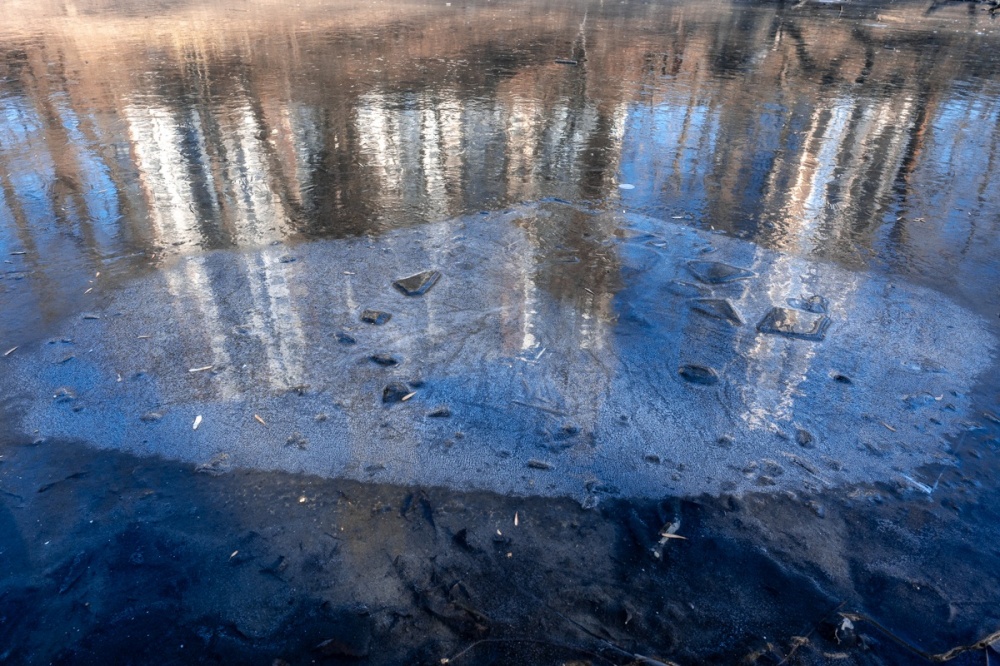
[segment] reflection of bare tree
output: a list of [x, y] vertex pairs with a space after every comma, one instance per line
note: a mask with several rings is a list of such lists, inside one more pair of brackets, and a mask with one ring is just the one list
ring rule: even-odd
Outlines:
[[[235, 20], [226, 2], [200, 8], [183, 3], [147, 22], [95, 1], [74, 5], [54, 3], [25, 7], [0, 38], [6, 58], [0, 62], [4, 182], [2, 223], [21, 247], [44, 247], [43, 235], [62, 234], [75, 240], [54, 250], [55, 256], [82, 254], [89, 275], [100, 257], [180, 243], [211, 248], [265, 243], [301, 232], [320, 234], [364, 233], [547, 196], [576, 200], [616, 200], [619, 173], [642, 186], [628, 200], [656, 217], [684, 212], [699, 221], [783, 250], [856, 262], [871, 252], [917, 254], [931, 263], [933, 251], [968, 252], [996, 226], [980, 213], [960, 219], [961, 233], [927, 230], [930, 213], [955, 217], [923, 190], [958, 191], [985, 211], [996, 202], [996, 131], [981, 140], [959, 132], [965, 122], [956, 104], [993, 129], [995, 112], [983, 107], [996, 85], [965, 58], [940, 58], [923, 47], [971, 49], [975, 38], [955, 31], [932, 36], [941, 23], [911, 24], [905, 33], [774, 6], [721, 12], [697, 5], [623, 9], [554, 5], [525, 10], [516, 24], [489, 8], [477, 9], [476, 21], [414, 7], [346, 6], [336, 22], [325, 16], [322, 2], [281, 9], [260, 0]], [[586, 264], [599, 260], [600, 248], [569, 228], [547, 230]], [[556, 65], [553, 56], [575, 57], [579, 66]], [[887, 9], [879, 20], [890, 25], [895, 15]], [[39, 285], [52, 268], [40, 265]]]

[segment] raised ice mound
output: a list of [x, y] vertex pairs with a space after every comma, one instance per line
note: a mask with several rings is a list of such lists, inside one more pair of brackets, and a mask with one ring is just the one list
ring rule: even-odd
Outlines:
[[[900, 478], [919, 464], [947, 457], [943, 437], [959, 429], [970, 405], [965, 393], [991, 364], [995, 342], [982, 320], [934, 291], [760, 249], [756, 245], [647, 218], [593, 213], [568, 206], [544, 204], [397, 231], [381, 236], [188, 257], [121, 290], [95, 318], [69, 318], [55, 339], [4, 358], [0, 388], [19, 431], [197, 462], [205, 469], [253, 467], [386, 482], [433, 484], [520, 494], [573, 495], [590, 504], [605, 493], [638, 496], [808, 487]], [[366, 311], [391, 315], [375, 326]], [[392, 286], [402, 278], [415, 282], [409, 291]]]

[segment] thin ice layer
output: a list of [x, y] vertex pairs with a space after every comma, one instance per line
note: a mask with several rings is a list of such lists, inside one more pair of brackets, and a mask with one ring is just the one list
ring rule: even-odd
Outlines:
[[[919, 464], [945, 457], [940, 438], [958, 429], [969, 407], [965, 394], [989, 365], [995, 342], [980, 319], [935, 292], [760, 249], [752, 244], [645, 218], [586, 213], [556, 204], [402, 230], [375, 239], [324, 241], [295, 247], [297, 262], [282, 263], [283, 247], [189, 257], [120, 291], [96, 319], [69, 318], [55, 341], [10, 356], [0, 383], [21, 431], [209, 464], [300, 471], [329, 476], [488, 489], [505, 493], [578, 496], [588, 503], [606, 494], [641, 496], [803, 487], [897, 478]], [[773, 308], [817, 295], [824, 297], [830, 323], [822, 342], [738, 327], [694, 311], [673, 286], [689, 278], [691, 261], [712, 247], [714, 261], [738, 268], [748, 276], [708, 287], [750, 321], [760, 322]], [[397, 276], [438, 269], [445, 277], [420, 298], [407, 297], [392, 286]], [[365, 310], [392, 314], [380, 327], [360, 321]], [[375, 354], [391, 356], [397, 365], [373, 363]], [[572, 264], [557, 260], [568, 251], [580, 259]]]

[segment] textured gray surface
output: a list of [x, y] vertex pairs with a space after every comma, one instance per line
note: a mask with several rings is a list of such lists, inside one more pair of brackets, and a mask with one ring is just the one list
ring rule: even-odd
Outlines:
[[[574, 496], [589, 504], [606, 492], [635, 496], [827, 486], [856, 481], [905, 479], [918, 464], [949, 459], [943, 437], [964, 427], [970, 387], [991, 364], [996, 342], [981, 319], [933, 291], [768, 251], [752, 244], [642, 217], [593, 213], [555, 204], [539, 204], [363, 238], [190, 256], [113, 294], [98, 319], [69, 318], [57, 338], [4, 358], [0, 387], [21, 432], [203, 463], [305, 472], [328, 476], [488, 489], [504, 493]], [[756, 327], [770, 309], [805, 302], [812, 294], [826, 298], [830, 325], [822, 342], [762, 333]], [[718, 284], [699, 281], [692, 260], [722, 262], [748, 270], [748, 277]], [[441, 280], [422, 297], [406, 297], [391, 286], [394, 280], [431, 268], [442, 272]], [[707, 316], [687, 301], [692, 297], [727, 299], [743, 323]], [[677, 371], [683, 365], [710, 366], [720, 377], [714, 385], [688, 381]], [[404, 401], [385, 404], [382, 391], [395, 381], [412, 389]], [[363, 309], [389, 311], [393, 318], [381, 327], [359, 321]], [[368, 357], [390, 353], [400, 364], [385, 368]], [[576, 237], [566, 231], [585, 218], [588, 232]], [[338, 330], [356, 338], [356, 345], [338, 342]], [[447, 405], [450, 417], [428, 416]], [[52, 398], [63, 388], [77, 397]]]

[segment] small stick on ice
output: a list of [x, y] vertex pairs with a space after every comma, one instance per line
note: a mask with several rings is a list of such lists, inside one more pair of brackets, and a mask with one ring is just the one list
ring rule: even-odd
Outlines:
[[518, 514], [516, 511], [515, 513], [513, 522], [515, 527], [517, 527], [519, 524], [519, 519]]
[[12, 353], [18, 349], [18, 346], [16, 346], [4, 352], [3, 356], [6, 357], [12, 354]]
[[194, 368], [190, 368], [189, 371], [191, 373], [201, 372], [203, 371], [210, 370], [215, 366], [211, 365], [207, 365], [209, 366], [205, 366]]
[[415, 393], [417, 392], [412, 392], [402, 397], [401, 400], [403, 402], [407, 401], [417, 394]]
[[267, 424], [263, 418], [259, 415], [258, 414], [254, 414], [254, 419], [262, 425], [267, 426]]
[[[917, 489], [926, 494], [931, 495], [935, 489], [907, 475], [902, 475], [902, 477]], [[935, 487], [938, 485], [935, 483]]]
[[201, 415], [197, 415], [194, 420], [192, 428], [193, 430], [197, 430], [203, 420]]
[[656, 559], [662, 559], [662, 550], [669, 540], [676, 539], [686, 540], [686, 537], [676, 534], [682, 524], [679, 518], [663, 528], [659, 534], [660, 539], [654, 548], [650, 548], [651, 552]]
[[896, 429], [884, 421], [880, 421], [881, 425], [882, 425], [886, 428], [892, 432], [896, 432]]

